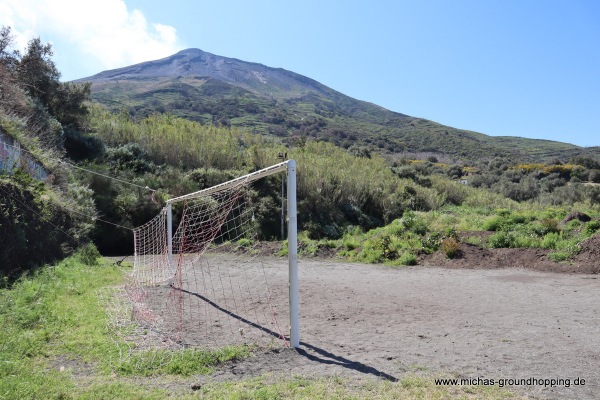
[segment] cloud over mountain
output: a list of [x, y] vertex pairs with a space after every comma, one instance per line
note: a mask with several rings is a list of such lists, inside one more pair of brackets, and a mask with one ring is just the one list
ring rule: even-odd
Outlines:
[[134, 9], [129, 9], [123, 0], [5, 0], [0, 5], [0, 25], [12, 26], [19, 48], [24, 48], [28, 40], [41, 35], [43, 41], [51, 41], [52, 37], [64, 39], [88, 56], [98, 61], [106, 68], [115, 68], [155, 58], [165, 57], [183, 48], [178, 38], [175, 27], [162, 24], [149, 22], [141, 11]]

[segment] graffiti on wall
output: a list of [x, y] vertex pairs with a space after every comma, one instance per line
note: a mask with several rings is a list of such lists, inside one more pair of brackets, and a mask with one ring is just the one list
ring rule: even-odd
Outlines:
[[34, 158], [31, 154], [21, 149], [20, 143], [16, 141], [11, 137], [1, 132], [0, 133], [0, 173], [3, 173], [11, 175], [18, 169], [22, 170], [37, 180], [42, 181], [46, 181], [49, 175], [48, 172], [39, 161]]

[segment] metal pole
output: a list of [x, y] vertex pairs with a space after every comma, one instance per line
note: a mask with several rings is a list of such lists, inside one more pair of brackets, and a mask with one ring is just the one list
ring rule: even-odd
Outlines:
[[168, 203], [166, 207], [167, 219], [167, 234], [168, 256], [168, 262], [171, 275], [174, 274], [173, 257], [172, 233], [172, 204]]
[[299, 335], [299, 294], [298, 271], [297, 240], [297, 218], [296, 195], [296, 163], [294, 159], [287, 162], [287, 188], [288, 200], [287, 204], [288, 208], [288, 247], [289, 269], [289, 291], [290, 313], [290, 339], [291, 345], [295, 348], [299, 348], [300, 344]]
[[285, 240], [285, 196], [284, 191], [285, 175], [282, 174], [281, 195], [282, 199], [281, 208], [281, 240]]

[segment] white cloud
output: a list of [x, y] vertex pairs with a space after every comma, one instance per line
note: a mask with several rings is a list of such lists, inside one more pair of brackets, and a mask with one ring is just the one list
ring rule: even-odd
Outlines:
[[11, 26], [17, 38], [17, 47], [22, 49], [30, 38], [41, 36], [43, 41], [50, 41], [44, 38], [45, 34], [49, 35], [57, 41], [67, 42], [85, 56], [95, 59], [104, 70], [169, 56], [182, 48], [174, 27], [156, 23], [148, 23], [141, 10], [129, 10], [123, 0], [0, 0], [0, 25]]

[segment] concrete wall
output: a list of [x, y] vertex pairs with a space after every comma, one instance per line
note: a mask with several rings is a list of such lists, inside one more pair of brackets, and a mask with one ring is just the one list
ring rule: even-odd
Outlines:
[[36, 180], [44, 181], [48, 178], [49, 173], [40, 162], [33, 157], [30, 153], [21, 150], [20, 144], [7, 134], [0, 128], [0, 173], [13, 174], [16, 169], [20, 169], [26, 172]]

